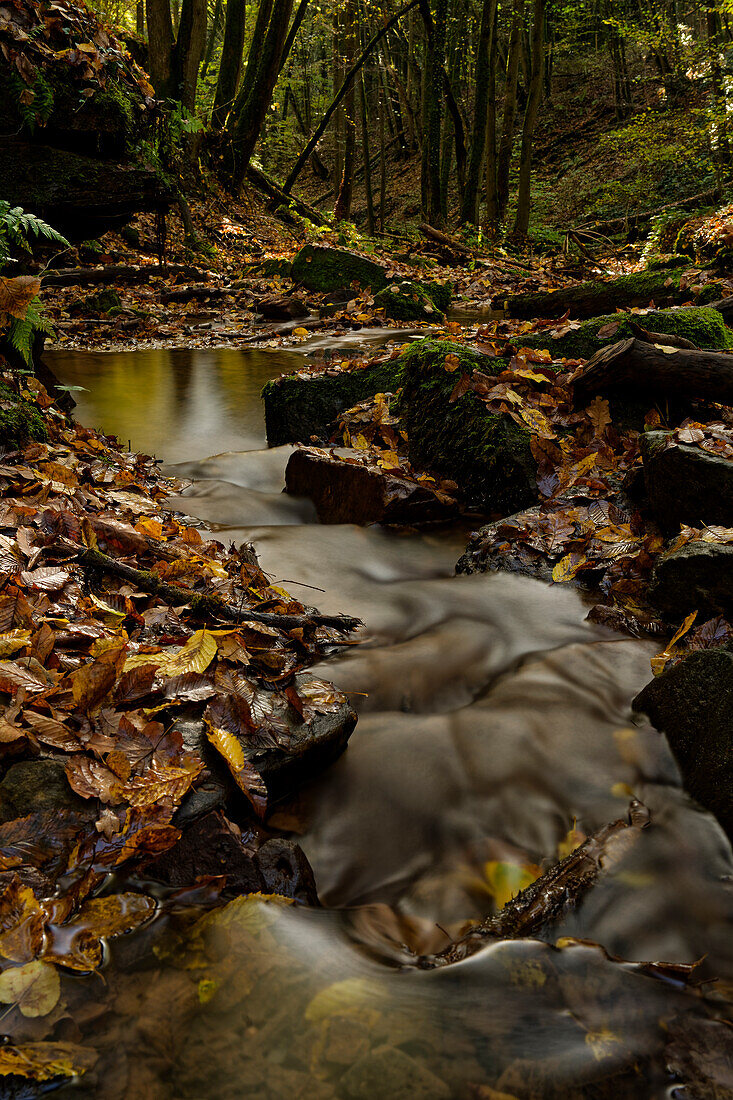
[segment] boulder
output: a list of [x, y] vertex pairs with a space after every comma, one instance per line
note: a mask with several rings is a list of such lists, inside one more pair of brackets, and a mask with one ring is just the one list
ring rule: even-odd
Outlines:
[[716, 648], [693, 653], [664, 671], [643, 689], [633, 702], [634, 709], [645, 713], [656, 728], [666, 734], [680, 769], [685, 787], [700, 804], [715, 814], [728, 835], [733, 841], [733, 653], [726, 649]]
[[[375, 308], [384, 310], [385, 317], [395, 320], [406, 321], [428, 321], [439, 322], [444, 319], [444, 310], [437, 305], [436, 296], [444, 301], [446, 296], [436, 290], [434, 298], [433, 289], [441, 286], [441, 284], [423, 284], [407, 281], [392, 283], [377, 293], [374, 299]], [[450, 292], [447, 297], [450, 301]]]
[[[330, 685], [303, 673], [295, 676], [295, 687], [300, 697], [311, 701], [314, 715], [306, 720], [281, 696], [274, 702], [267, 688], [261, 688], [261, 705], [283, 732], [278, 734], [277, 745], [264, 747], [242, 739], [241, 746], [245, 756], [254, 766], [265, 781], [269, 805], [290, 794], [324, 770], [344, 751], [356, 723], [356, 715], [345, 697]], [[210, 774], [203, 787], [192, 791], [183, 801], [176, 819], [177, 823], [187, 823], [221, 806], [230, 799], [238, 800], [243, 798], [217, 752], [208, 741], [199, 707], [181, 714], [177, 723], [187, 750], [198, 753], [206, 764]], [[256, 710], [256, 700], [251, 706]]]
[[393, 392], [401, 386], [402, 368], [400, 359], [391, 359], [359, 368], [344, 370], [332, 369], [319, 373], [287, 375], [269, 381], [262, 390], [262, 397], [264, 402], [267, 439], [270, 447], [296, 442], [309, 442], [314, 438], [326, 441], [330, 434], [330, 427], [340, 413], [380, 392]]
[[46, 758], [19, 761], [8, 769], [0, 785], [0, 804], [4, 821], [48, 811], [74, 811], [81, 814], [97, 816], [97, 805], [81, 798], [72, 790], [67, 779], [64, 763]]
[[441, 502], [429, 488], [376, 466], [368, 466], [353, 459], [340, 458], [324, 450], [312, 448], [297, 448], [290, 457], [286, 470], [286, 489], [291, 495], [308, 497], [314, 502], [319, 522], [327, 524], [348, 523], [363, 525], [374, 523], [407, 525], [445, 519], [455, 512], [455, 508]]
[[670, 433], [662, 431], [645, 432], [640, 438], [640, 446], [643, 459], [646, 490], [651, 512], [661, 529], [668, 533], [677, 532], [681, 524], [697, 527], [705, 525], [733, 526], [733, 462], [705, 451], [694, 445], [674, 442]]
[[0, 146], [0, 194], [9, 201], [43, 218], [70, 239], [85, 240], [126, 224], [139, 210], [166, 211], [173, 200], [173, 194], [154, 170], [142, 164], [128, 164], [96, 159], [81, 154], [16, 140], [5, 140]]
[[[38, 407], [30, 402], [22, 400], [7, 387], [0, 383], [0, 444], [6, 452], [25, 446], [29, 441], [45, 442], [48, 437], [47, 429], [42, 415]], [[3, 342], [0, 340], [0, 356], [3, 356]]]
[[660, 558], [654, 568], [648, 592], [649, 600], [661, 610], [677, 618], [692, 610], [699, 609], [708, 614], [730, 614], [733, 609], [733, 545], [698, 541], [693, 541]]
[[285, 295], [271, 295], [255, 302], [255, 310], [267, 319], [280, 320], [287, 320], [305, 317], [309, 312], [307, 306], [297, 298]]
[[589, 359], [602, 347], [633, 335], [628, 321], [634, 321], [649, 331], [682, 337], [694, 343], [697, 347], [711, 350], [729, 348], [733, 342], [721, 314], [716, 310], [709, 308], [685, 307], [666, 310], [653, 310], [642, 314], [618, 313], [595, 317], [556, 336], [549, 332], [517, 337], [517, 343], [527, 347], [547, 349], [554, 359], [565, 358], [578, 358]]
[[341, 1080], [341, 1089], [350, 1100], [373, 1100], [377, 1097], [381, 1100], [449, 1100], [452, 1094], [448, 1085], [434, 1074], [423, 1064], [396, 1047], [384, 1045], [364, 1055], [350, 1067]]
[[381, 290], [388, 282], [387, 269], [382, 263], [363, 254], [318, 244], [307, 244], [298, 253], [293, 262], [291, 271], [292, 279], [310, 290], [320, 292], [327, 292], [357, 284], [362, 288], [370, 287], [374, 291]]
[[[530, 450], [531, 432], [508, 416], [489, 412], [483, 402], [470, 390], [452, 403], [449, 399], [461, 372], [471, 373], [475, 368], [492, 375], [505, 366], [505, 361], [491, 358], [449, 341], [422, 340], [414, 343], [401, 356], [403, 388], [398, 410], [407, 429], [409, 459], [414, 468], [436, 472], [456, 482], [469, 503], [484, 511], [506, 515], [536, 502], [536, 464]], [[448, 371], [445, 366], [447, 356], [455, 356], [459, 363], [455, 371]]]

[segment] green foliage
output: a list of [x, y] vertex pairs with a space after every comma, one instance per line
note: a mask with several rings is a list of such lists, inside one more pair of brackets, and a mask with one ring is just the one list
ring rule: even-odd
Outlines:
[[32, 86], [27, 85], [17, 72], [12, 72], [8, 78], [8, 83], [11, 93], [14, 97], [17, 109], [25, 128], [32, 134], [38, 124], [45, 125], [51, 115], [54, 105], [54, 90], [42, 72], [37, 70]]
[[20, 206], [12, 207], [6, 200], [0, 200], [0, 271], [7, 264], [12, 246], [26, 249], [30, 248], [32, 238], [68, 247], [70, 242], [42, 219], [25, 211]]
[[32, 348], [35, 335], [39, 331], [50, 335], [52, 331], [50, 324], [43, 315], [40, 299], [36, 297], [30, 303], [23, 319], [14, 318], [6, 332], [5, 337], [10, 345], [28, 366], [32, 366]]

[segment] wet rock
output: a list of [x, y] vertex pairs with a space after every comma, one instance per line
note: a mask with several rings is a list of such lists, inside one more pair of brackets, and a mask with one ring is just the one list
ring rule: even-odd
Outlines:
[[391, 471], [339, 458], [326, 451], [313, 448], [298, 448], [290, 457], [286, 470], [286, 489], [291, 495], [308, 497], [314, 502], [319, 521], [326, 524], [347, 523], [366, 525], [373, 523], [415, 524], [446, 518], [456, 511], [454, 507], [440, 502], [427, 487], [394, 475]]
[[371, 397], [377, 392], [392, 393], [401, 386], [402, 368], [401, 359], [390, 359], [383, 362], [348, 371], [334, 370], [307, 375], [288, 375], [269, 381], [262, 390], [268, 445], [275, 446], [296, 442], [327, 441], [331, 426], [341, 412]]
[[[456, 564], [456, 574], [469, 574], [501, 571], [515, 573], [548, 582], [552, 581], [552, 565], [545, 554], [518, 540], [515, 553], [504, 553], [495, 548], [498, 541], [505, 543], [515, 537], [512, 527], [516, 525], [517, 530], [524, 528], [523, 512], [485, 525], [470, 534], [466, 549]], [[527, 511], [535, 514], [540, 511], [538, 507]]]
[[733, 841], [733, 652], [719, 647], [694, 653], [667, 669], [644, 688], [633, 701], [633, 709], [645, 713], [656, 728], [665, 733], [680, 769], [685, 787], [700, 804], [715, 814], [728, 835]]
[[319, 309], [319, 317], [324, 318], [329, 318], [348, 310], [349, 303], [354, 302], [354, 293], [351, 288], [340, 288], [326, 295], [325, 299], [321, 303]]
[[687, 544], [680, 549], [659, 559], [653, 571], [649, 591], [649, 598], [656, 607], [679, 618], [679, 615], [698, 608], [709, 614], [729, 613], [733, 608], [733, 545], [695, 541]]
[[43, 218], [71, 239], [85, 240], [126, 224], [138, 211], [163, 211], [170, 206], [173, 196], [154, 171], [142, 165], [101, 160], [60, 149], [17, 141], [4, 141], [0, 147], [0, 193], [14, 205], [20, 205]]
[[650, 510], [662, 530], [668, 533], [677, 532], [681, 523], [697, 527], [709, 525], [733, 526], [733, 463], [690, 444], [676, 443], [668, 447], [671, 435], [664, 431], [645, 432], [640, 438], [646, 489]]
[[[504, 367], [505, 361], [484, 356], [463, 346], [446, 341], [421, 340], [414, 343], [401, 355], [403, 391], [398, 408], [408, 432], [408, 453], [412, 467], [436, 472], [456, 482], [468, 501], [481, 510], [508, 514], [534, 503], [536, 499], [536, 464], [530, 450], [531, 432], [505, 415], [490, 413], [482, 401], [470, 390], [451, 403], [450, 396], [462, 373], [471, 374], [475, 368], [492, 375]], [[456, 356], [459, 365], [454, 371], [445, 370], [447, 356]]]
[[158, 882], [177, 888], [193, 885], [200, 877], [226, 877], [223, 897], [232, 897], [261, 892], [289, 897], [307, 904], [318, 905], [318, 899], [313, 872], [301, 848], [291, 841], [276, 838], [259, 845], [255, 838], [242, 836], [241, 830], [222, 813], [218, 811], [208, 814], [185, 829], [179, 841], [170, 849], [144, 866], [144, 874]]
[[[436, 322], [443, 321], [445, 311], [438, 306], [435, 298], [440, 297], [445, 301], [445, 296], [436, 291], [434, 296], [431, 288], [438, 288], [440, 284], [423, 284], [407, 281], [392, 283], [376, 294], [374, 300], [375, 309], [383, 309], [386, 317], [394, 320], [411, 321], [423, 320]], [[450, 290], [448, 290], [448, 302], [450, 299]]]
[[81, 312], [88, 313], [108, 313], [113, 310], [118, 310], [122, 308], [122, 302], [118, 292], [111, 288], [106, 288], [79, 300], [77, 309]]
[[[269, 700], [270, 692], [262, 688], [264, 710], [288, 733], [279, 734], [277, 746], [262, 748], [252, 744], [245, 739], [240, 741], [245, 755], [252, 763], [265, 781], [270, 803], [288, 795], [319, 774], [343, 752], [356, 723], [356, 715], [345, 697], [330, 685], [305, 674], [295, 675], [295, 686], [301, 698], [308, 699], [315, 691], [321, 698], [321, 702], [313, 704], [314, 714], [305, 721], [288, 702]], [[198, 753], [206, 764], [210, 774], [205, 781], [203, 797], [195, 789], [184, 799], [176, 819], [177, 824], [186, 824], [202, 814], [221, 807], [230, 799], [238, 800], [244, 797], [236, 786], [217, 752], [211, 746], [206, 736], [200, 711], [181, 714], [177, 724], [187, 750]]]
[[71, 810], [96, 816], [96, 805], [79, 797], [70, 787], [63, 763], [49, 759], [25, 760], [11, 766], [0, 783], [0, 810], [3, 822], [36, 812]]
[[309, 311], [301, 300], [285, 295], [273, 295], [259, 300], [255, 304], [256, 311], [267, 319], [280, 320], [289, 320], [307, 316]]
[[698, 348], [723, 349], [731, 346], [731, 335], [718, 311], [710, 308], [681, 307], [668, 310], [653, 310], [642, 314], [618, 313], [595, 317], [576, 327], [564, 332], [565, 324], [557, 326], [561, 335], [553, 336], [552, 331], [515, 338], [518, 344], [529, 347], [547, 349], [554, 358], [589, 358], [603, 346], [634, 335], [629, 325], [630, 319], [650, 331], [678, 336], [691, 340]]
[[386, 267], [379, 262], [361, 254], [324, 245], [308, 244], [302, 248], [293, 261], [291, 273], [293, 279], [312, 291], [327, 292], [357, 284], [362, 288], [370, 287], [374, 291], [380, 290], [386, 285], [388, 280]]
[[373, 1100], [378, 1097], [382, 1100], [449, 1100], [451, 1091], [447, 1084], [431, 1072], [422, 1064], [397, 1048], [382, 1046], [365, 1055], [352, 1065], [341, 1080], [341, 1086], [346, 1096], [354, 1100]]

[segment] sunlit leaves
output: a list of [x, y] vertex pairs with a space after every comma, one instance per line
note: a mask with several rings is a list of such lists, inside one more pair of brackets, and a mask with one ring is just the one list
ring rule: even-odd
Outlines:
[[46, 1016], [56, 1005], [60, 996], [60, 982], [58, 972], [53, 965], [36, 959], [19, 967], [5, 969], [0, 975], [0, 1002], [9, 1003], [17, 1005], [22, 1015], [28, 1017]]

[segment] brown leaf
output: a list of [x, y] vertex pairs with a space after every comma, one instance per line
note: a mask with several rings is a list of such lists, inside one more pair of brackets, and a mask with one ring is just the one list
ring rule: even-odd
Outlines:
[[24, 319], [31, 301], [39, 294], [41, 287], [41, 279], [34, 276], [20, 276], [13, 278], [0, 277], [0, 311], [20, 320]]
[[468, 375], [462, 372], [452, 391], [449, 398], [449, 403], [453, 403], [466, 393], [471, 387], [471, 381]]
[[14, 875], [0, 896], [0, 954], [3, 958], [22, 963], [36, 958], [43, 949], [43, 932], [46, 918], [40, 904], [29, 887], [22, 884], [19, 878]]
[[65, 768], [69, 783], [73, 790], [83, 798], [98, 798], [104, 803], [118, 803], [123, 800], [122, 785], [118, 776], [104, 764], [84, 753], [73, 754], [67, 761]]
[[113, 686], [124, 661], [126, 645], [123, 641], [106, 650], [92, 662], [86, 664], [71, 676], [74, 705], [85, 711], [91, 711], [100, 703]]

